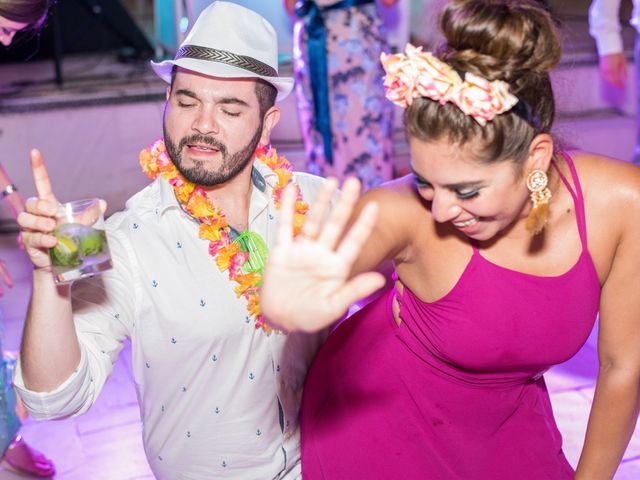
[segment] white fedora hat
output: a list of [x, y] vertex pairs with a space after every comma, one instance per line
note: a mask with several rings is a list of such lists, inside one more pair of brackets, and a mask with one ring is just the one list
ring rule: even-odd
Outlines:
[[151, 62], [152, 69], [167, 83], [171, 83], [171, 72], [174, 65], [189, 70], [211, 76], [227, 78], [259, 78], [273, 85], [277, 90], [277, 100], [282, 100], [292, 91], [294, 81], [291, 77], [278, 77], [278, 52], [276, 32], [270, 23], [256, 12], [231, 2], [223, 1], [215, 1], [201, 13], [173, 59], [160, 62]]

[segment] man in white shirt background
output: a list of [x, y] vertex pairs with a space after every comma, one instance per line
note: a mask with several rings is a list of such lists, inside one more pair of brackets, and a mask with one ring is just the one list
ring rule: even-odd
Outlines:
[[[628, 78], [628, 68], [623, 46], [622, 30], [620, 15], [621, 0], [593, 0], [589, 10], [589, 28], [591, 36], [595, 39], [599, 58], [599, 68], [601, 76], [605, 81], [616, 87], [621, 88], [625, 86]], [[634, 59], [636, 83], [636, 89], [640, 88], [640, 37], [636, 35], [634, 51]], [[637, 31], [640, 26], [640, 0], [633, 0], [633, 10], [630, 22]], [[640, 165], [640, 107], [637, 112], [638, 130], [634, 155], [632, 161]], [[637, 98], [640, 102], [640, 93]]]
[[[131, 339], [133, 373], [142, 416], [145, 452], [155, 476], [160, 479], [283, 479], [300, 478], [298, 411], [306, 371], [325, 335], [271, 333], [256, 313], [256, 298], [237, 290], [254, 272], [220, 254], [220, 241], [248, 235], [257, 243], [271, 244], [275, 235], [279, 194], [289, 178], [285, 170], [265, 160], [274, 160], [258, 144], [266, 145], [281, 112], [273, 101], [282, 99], [292, 90], [293, 79], [278, 76], [276, 32], [262, 16], [231, 2], [217, 1], [203, 11], [173, 60], [152, 64], [157, 74], [169, 83], [163, 123], [167, 153], [181, 176], [161, 177], [127, 201], [127, 209], [108, 218], [106, 228], [114, 268], [97, 277], [76, 282], [73, 286], [55, 286], [47, 250], [56, 243], [52, 233], [57, 202], [40, 153], [32, 151], [32, 164], [38, 197], [30, 199], [18, 220], [30, 259], [34, 265], [32, 294], [14, 383], [28, 408], [36, 418], [53, 419], [82, 414], [95, 402], [127, 338]], [[304, 173], [292, 175], [303, 202], [311, 202], [324, 180]], [[265, 249], [242, 246], [241, 251], [260, 261]], [[181, 177], [196, 187], [185, 201]], [[220, 220], [213, 228], [202, 229], [203, 218]]]

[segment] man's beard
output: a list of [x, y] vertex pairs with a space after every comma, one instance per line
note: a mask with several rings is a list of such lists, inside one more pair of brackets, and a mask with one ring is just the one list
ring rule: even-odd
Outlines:
[[[225, 183], [238, 175], [247, 165], [251, 161], [262, 134], [262, 121], [248, 144], [242, 149], [234, 154], [230, 155], [227, 148], [224, 144], [212, 137], [199, 134], [183, 137], [177, 145], [173, 141], [166, 131], [166, 125], [163, 125], [163, 130], [166, 149], [169, 156], [179, 172], [189, 181], [199, 186], [215, 186]], [[193, 159], [194, 166], [188, 168], [184, 166], [181, 152], [187, 144], [199, 143], [209, 145], [219, 150], [222, 160], [221, 166], [216, 170], [207, 170], [207, 161]]]

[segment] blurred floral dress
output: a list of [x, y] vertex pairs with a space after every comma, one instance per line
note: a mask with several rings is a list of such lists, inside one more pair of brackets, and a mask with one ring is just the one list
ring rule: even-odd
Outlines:
[[[370, 4], [322, 12], [326, 31], [327, 73], [333, 156], [332, 163], [325, 159], [323, 137], [314, 125], [314, 106], [309, 71], [309, 61], [304, 20], [298, 21], [294, 29], [294, 67], [299, 116], [305, 147], [308, 172], [325, 177], [334, 175], [341, 181], [350, 176], [356, 176], [361, 180], [364, 189], [376, 186], [392, 178], [392, 158], [393, 106], [385, 97], [382, 80], [384, 73], [379, 60], [380, 53], [389, 51], [386, 39], [386, 31], [378, 14], [376, 4]], [[338, 3], [334, 0], [316, 0], [318, 7], [322, 8]]]
[[[21, 425], [21, 423], [16, 412], [16, 394], [13, 387], [12, 378], [13, 369], [15, 365], [15, 358], [8, 354], [2, 351], [2, 346], [0, 343], [0, 458], [15, 437]], [[2, 324], [2, 312], [0, 312], [0, 327]]]

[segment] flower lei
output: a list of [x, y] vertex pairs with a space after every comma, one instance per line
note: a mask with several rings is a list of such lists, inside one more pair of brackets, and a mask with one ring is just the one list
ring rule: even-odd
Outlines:
[[381, 62], [385, 70], [384, 86], [387, 98], [395, 104], [404, 108], [412, 104], [413, 99], [417, 97], [425, 97], [443, 104], [451, 102], [466, 114], [472, 117], [482, 126], [500, 114], [510, 110], [519, 102], [518, 98], [510, 92], [509, 84], [500, 80], [490, 81], [480, 76], [467, 72], [463, 79], [451, 66], [435, 57], [431, 52], [422, 52], [422, 48], [407, 44], [405, 52], [389, 55], [381, 54]]
[[[229, 279], [236, 283], [234, 290], [239, 299], [242, 295], [247, 301], [248, 315], [254, 319], [256, 329], [261, 329], [269, 335], [273, 330], [263, 319], [259, 302], [259, 289], [263, 276], [261, 272], [244, 273], [242, 268], [249, 256], [248, 252], [242, 251], [239, 243], [232, 240], [230, 233], [231, 231], [224, 213], [210, 202], [203, 188], [185, 179], [179, 172], [167, 154], [164, 142], [161, 138], [142, 151], [139, 157], [141, 167], [146, 175], [152, 179], [162, 176], [173, 188], [177, 199], [185, 211], [200, 221], [199, 238], [209, 241], [209, 254], [214, 258], [218, 268], [222, 272], [228, 271]], [[283, 157], [278, 155], [276, 149], [270, 146], [259, 145], [254, 155], [277, 175], [277, 184], [273, 189], [272, 195], [276, 208], [280, 208], [284, 188], [291, 182], [293, 171], [291, 164]], [[299, 233], [309, 206], [303, 201], [299, 187], [295, 185], [297, 193], [293, 226], [295, 236]]]

